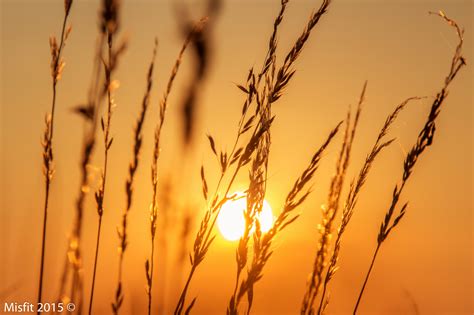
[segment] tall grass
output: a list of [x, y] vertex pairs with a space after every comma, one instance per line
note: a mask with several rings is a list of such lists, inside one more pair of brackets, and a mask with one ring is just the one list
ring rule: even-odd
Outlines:
[[128, 216], [132, 206], [133, 196], [133, 186], [136, 172], [138, 168], [141, 149], [143, 142], [143, 127], [148, 110], [150, 101], [150, 97], [153, 84], [153, 77], [154, 65], [157, 49], [158, 40], [155, 40], [152, 59], [147, 73], [146, 90], [143, 99], [142, 99], [140, 111], [136, 122], [134, 130], [132, 159], [129, 165], [128, 171], [128, 175], [125, 186], [126, 200], [126, 204], [125, 209], [122, 215], [121, 225], [118, 229], [118, 234], [120, 243], [118, 248], [119, 250], [119, 262], [117, 287], [115, 293], [115, 299], [112, 305], [113, 314], [119, 314], [124, 299], [123, 288], [123, 267], [124, 255], [128, 245], [128, 236], [127, 232], [128, 222]]
[[[289, 205], [304, 186], [305, 182], [289, 196], [282, 212], [282, 217], [278, 218], [273, 229], [264, 236], [262, 235], [259, 222], [256, 218], [261, 211], [266, 191], [268, 164], [271, 142], [270, 127], [259, 141], [258, 146], [252, 161], [249, 179], [249, 187], [247, 191], [247, 207], [244, 213], [245, 219], [245, 229], [236, 251], [236, 258], [237, 266], [235, 287], [227, 309], [227, 314], [238, 314], [239, 305], [243, 297], [247, 295], [249, 304], [247, 314], [251, 310], [253, 298], [253, 286], [262, 276], [263, 269], [271, 254], [271, 245], [274, 237], [281, 229], [294, 221], [297, 217], [287, 220], [288, 212], [295, 210]], [[270, 120], [272, 104], [280, 98], [285, 87], [289, 82], [294, 73], [292, 65], [298, 57], [313, 28], [327, 9], [329, 2], [323, 1], [319, 9], [310, 18], [306, 27], [286, 57], [282, 66], [276, 72], [276, 56], [278, 29], [283, 19], [286, 8], [289, 1], [283, 0], [273, 26], [273, 32], [270, 38], [267, 54], [261, 72], [257, 75], [256, 85], [247, 90], [255, 90], [256, 96], [256, 119], [263, 122]], [[252, 264], [248, 267], [247, 278], [240, 281], [241, 273], [247, 264], [248, 256], [248, 246], [252, 229], [257, 229], [253, 239], [253, 255]], [[309, 172], [312, 167], [317, 168], [317, 164], [311, 164], [305, 172]], [[263, 88], [259, 88], [263, 77], [264, 78]], [[328, 140], [329, 142], [335, 134], [335, 130]], [[313, 161], [320, 160], [315, 157]], [[301, 202], [307, 197], [303, 196]], [[244, 91], [248, 89], [241, 87]], [[322, 153], [323, 149], [317, 152]]]
[[185, 52], [188, 46], [199, 31], [203, 28], [206, 21], [202, 20], [194, 26], [187, 35], [172, 69], [165, 91], [159, 105], [159, 120], [155, 128], [154, 146], [153, 153], [151, 171], [152, 193], [152, 200], [150, 208], [150, 225], [151, 249], [150, 258], [145, 261], [145, 268], [147, 284], [148, 308], [148, 314], [151, 314], [152, 300], [153, 277], [154, 271], [154, 261], [155, 240], [158, 215], [158, 160], [161, 152], [160, 143], [162, 130], [165, 120], [168, 104], [168, 98], [172, 90], [174, 82], [179, 70]]
[[[68, 249], [60, 285], [60, 299], [64, 301], [75, 301], [78, 313], [82, 313], [83, 305], [83, 288], [82, 255], [81, 243], [85, 202], [87, 194], [90, 190], [89, 185], [89, 171], [94, 149], [96, 145], [96, 132], [98, 124], [101, 104], [107, 94], [108, 88], [102, 75], [102, 64], [104, 47], [107, 38], [107, 34], [115, 34], [119, 28], [119, 2], [115, 0], [104, 0], [102, 4], [99, 19], [99, 36], [97, 42], [93, 68], [93, 75], [90, 84], [86, 103], [75, 107], [74, 110], [84, 121], [84, 128], [82, 150], [80, 164], [80, 180], [78, 194], [76, 201], [76, 208], [72, 231], [69, 237]], [[125, 49], [127, 43], [123, 42], [113, 51], [111, 62], [111, 73], [117, 64], [119, 58]], [[69, 292], [65, 292], [69, 281], [70, 287]]]
[[443, 103], [448, 95], [448, 88], [462, 67], [466, 65], [465, 59], [462, 55], [462, 50], [464, 41], [463, 36], [463, 31], [454, 20], [450, 19], [441, 11], [436, 14], [446, 21], [456, 32], [458, 39], [458, 43], [451, 61], [450, 69], [441, 89], [437, 94], [433, 102], [425, 124], [421, 130], [415, 143], [408, 153], [403, 164], [403, 170], [401, 182], [395, 185], [392, 196], [392, 200], [383, 220], [377, 237], [377, 245], [374, 251], [370, 265], [361, 288], [359, 294], [353, 313], [357, 313], [364, 292], [375, 263], [377, 256], [382, 245], [393, 230], [405, 215], [408, 204], [408, 202], [405, 203], [397, 210], [401, 195], [410, 177], [419, 158], [428, 147], [432, 145], [436, 129], [436, 120], [438, 117]]
[[37, 302], [42, 303], [42, 295], [44, 272], [44, 265], [46, 252], [47, 221], [50, 190], [51, 183], [54, 173], [53, 139], [54, 133], [54, 123], [56, 103], [57, 85], [61, 77], [65, 64], [62, 56], [66, 41], [72, 27], [66, 28], [68, 19], [73, 2], [73, 0], [66, 0], [64, 3], [64, 9], [65, 11], [61, 31], [59, 45], [55, 36], [51, 36], [49, 41], [50, 45], [51, 57], [52, 94], [51, 107], [51, 113], [45, 117], [45, 128], [42, 141], [43, 151], [43, 172], [45, 179], [45, 195], [43, 211], [42, 243], [41, 248], [41, 255], [38, 290]]
[[113, 92], [118, 86], [117, 82], [113, 80], [112, 74], [115, 67], [113, 56], [114, 56], [113, 47], [114, 33], [107, 32], [107, 64], [104, 60], [105, 84], [107, 91], [107, 105], [105, 117], [101, 117], [101, 128], [103, 135], [104, 155], [103, 166], [100, 185], [95, 194], [95, 199], [97, 207], [98, 221], [97, 233], [93, 269], [92, 280], [89, 304], [89, 315], [92, 314], [96, 275], [99, 254], [102, 220], [104, 209], [104, 202], [107, 178], [108, 160], [108, 154], [113, 142], [113, 137], [110, 136], [111, 121], [113, 110], [116, 105], [113, 96]]
[[[270, 130], [267, 130], [264, 137], [259, 141], [256, 154], [253, 158], [252, 163], [251, 170], [249, 174], [249, 186], [246, 197], [247, 202], [247, 206], [244, 212], [245, 222], [245, 227], [244, 232], [239, 242], [236, 252], [236, 265], [237, 263], [236, 277], [234, 290], [227, 309], [227, 314], [236, 314], [238, 310], [238, 305], [240, 301], [236, 297], [241, 274], [247, 263], [248, 255], [248, 244], [250, 240], [251, 229], [255, 226], [255, 221], [257, 216], [261, 211], [265, 196], [268, 161], [270, 150], [271, 139]], [[274, 78], [274, 66], [276, 59], [277, 38], [278, 28], [283, 19], [288, 1], [282, 1], [279, 13], [274, 21], [273, 32], [270, 38], [269, 45], [266, 58], [261, 71], [257, 76], [257, 80], [252, 80], [257, 82], [251, 90], [257, 90], [262, 77], [272, 68], [272, 73]], [[267, 102], [267, 106], [259, 106], [259, 113], [256, 109], [256, 116], [264, 122], [269, 121], [271, 114], [271, 108]], [[264, 89], [269, 88], [270, 83], [270, 79], [266, 79]], [[246, 88], [241, 87], [245, 93], [249, 93]]]
[[[280, 63], [277, 57], [279, 49], [278, 36], [290, 0], [281, 0], [260, 71], [250, 69], [244, 84], [237, 86], [245, 96], [231, 149], [219, 149], [215, 136], [207, 135], [210, 151], [218, 166], [214, 187], [209, 187], [205, 165], [200, 168], [201, 189], [206, 205], [204, 215], [200, 222], [189, 257], [190, 267], [174, 310], [174, 315], [191, 314], [198, 297], [188, 300], [188, 293], [195, 275], [206, 258], [215, 238], [214, 226], [224, 204], [243, 197], [232, 191], [238, 176], [247, 169], [249, 174], [245, 193], [246, 205], [244, 211], [245, 227], [235, 251], [236, 271], [235, 282], [226, 309], [227, 315], [250, 314], [254, 303], [255, 286], [263, 277], [265, 269], [274, 251], [273, 245], [279, 233], [298, 219], [299, 215], [296, 211], [307, 199], [311, 191], [310, 187], [324, 153], [339, 131], [343, 122], [336, 125], [313, 155], [309, 163], [292, 185], [271, 228], [263, 233], [258, 217], [262, 210], [267, 190], [273, 123], [277, 117], [272, 113], [273, 106], [284, 94], [295, 73], [295, 64], [319, 21], [328, 11], [332, 0], [322, 0], [318, 9], [311, 13], [305, 26]], [[83, 290], [85, 269], [82, 260], [82, 236], [87, 197], [91, 184], [90, 167], [97, 142], [96, 135], [100, 125], [103, 138], [103, 156], [101, 176], [95, 198], [98, 221], [92, 270], [88, 313], [92, 315], [102, 227], [110, 150], [114, 139], [110, 134], [114, 105], [115, 74], [119, 60], [127, 46], [126, 41], [116, 42], [120, 24], [120, 0], [103, 0], [99, 17], [99, 34], [94, 58], [93, 71], [86, 102], [72, 109], [82, 118], [84, 125], [80, 163], [80, 177], [73, 224], [60, 285], [60, 298], [65, 302], [74, 301], [78, 315], [83, 313]], [[346, 199], [342, 195], [351, 157], [351, 153], [366, 92], [367, 83], [363, 86], [357, 106], [354, 111], [349, 108], [345, 121], [345, 130], [336, 163], [335, 172], [331, 179], [326, 203], [322, 208], [319, 237], [312, 267], [299, 314], [323, 314], [329, 302], [329, 285], [337, 271], [343, 239], [354, 213], [358, 199], [375, 161], [383, 150], [391, 145], [394, 139], [387, 139], [390, 128], [406, 105], [420, 97], [411, 97], [400, 103], [386, 119], [357, 176], [350, 182]], [[150, 246], [145, 263], [147, 314], [151, 315], [154, 298], [153, 289], [156, 285], [156, 263], [155, 242], [161, 205], [169, 203], [159, 198], [159, 162], [161, 151], [163, 127], [167, 116], [169, 97], [187, 49], [192, 47], [194, 60], [191, 76], [180, 107], [184, 147], [188, 149], [194, 138], [198, 101], [210, 61], [211, 45], [208, 24], [216, 16], [221, 4], [221, 0], [209, 0], [205, 18], [194, 24], [187, 16], [181, 26], [186, 36], [173, 66], [164, 91], [158, 105], [159, 116], [154, 129], [151, 175], [152, 192], [149, 213]], [[463, 31], [456, 22], [440, 11], [437, 15], [454, 28], [459, 39], [447, 76], [441, 89], [436, 95], [425, 123], [404, 161], [401, 179], [394, 187], [392, 198], [377, 236], [377, 244], [352, 313], [357, 312], [382, 245], [405, 215], [408, 203], [399, 204], [404, 189], [420, 157], [433, 142], [437, 119], [451, 84], [461, 68], [466, 64], [462, 55]], [[117, 232], [119, 238], [118, 277], [111, 307], [114, 314], [123, 312], [125, 277], [124, 257], [129, 243], [129, 215], [132, 208], [136, 178], [145, 137], [144, 125], [149, 111], [158, 42], [155, 38], [152, 58], [147, 71], [145, 91], [133, 131], [132, 155], [125, 184], [125, 205]], [[66, 27], [73, 0], [64, 0], [65, 10], [59, 43], [55, 37], [50, 37], [52, 88], [51, 114], [46, 116], [42, 139], [45, 192], [41, 259], [37, 302], [41, 303], [46, 252], [47, 218], [51, 183], [54, 171], [53, 142], [57, 86], [65, 64], [62, 57], [65, 44], [71, 29]], [[191, 230], [189, 219], [182, 229], [187, 233]], [[102, 102], [107, 104], [102, 117]], [[243, 312], [244, 298], [249, 303]], [[340, 223], [337, 229], [338, 217], [341, 210]]]
[[[269, 136], [269, 130], [274, 119], [271, 115], [271, 105], [280, 98], [295, 72], [293, 66], [304, 47], [313, 29], [328, 9], [330, 1], [324, 0], [317, 11], [311, 14], [306, 26], [287, 55], [282, 65], [277, 69], [274, 64], [277, 39], [277, 32], [278, 26], [281, 22], [288, 1], [282, 0], [280, 11], [274, 23], [274, 29], [270, 41], [262, 72], [258, 76], [254, 74], [253, 69], [250, 70], [246, 86], [238, 86], [247, 96], [242, 111], [238, 126], [237, 136], [230, 154], [223, 151], [217, 152], [213, 137], [209, 136], [210, 146], [221, 168], [221, 173], [214, 195], [208, 204], [208, 208], [201, 222], [194, 244], [193, 252], [190, 256], [191, 268], [174, 312], [175, 315], [181, 314], [184, 310], [187, 291], [196, 269], [204, 259], [213, 240], [212, 231], [222, 206], [227, 201], [231, 200], [236, 196], [228, 196], [233, 183], [241, 168], [250, 162], [254, 154], [258, 151], [263, 139]], [[235, 166], [227, 186], [224, 190], [223, 197], [219, 197], [218, 192], [223, 179], [233, 165]], [[241, 136], [251, 129], [253, 129], [252, 135], [246, 144], [236, 149]], [[255, 101], [255, 114], [246, 120], [246, 116], [249, 108]], [[260, 80], [268, 73], [263, 89], [259, 89]], [[186, 309], [185, 313], [190, 312], [196, 300], [195, 297]], [[207, 186], [206, 179], [202, 177], [203, 187]], [[262, 165], [266, 164], [264, 160], [256, 163]], [[232, 300], [230, 306], [232, 311]], [[261, 146], [260, 149], [266, 150]], [[266, 143], [269, 143], [267, 138]]]
[[[309, 195], [310, 191], [305, 189], [309, 182], [310, 182], [319, 166], [322, 155], [338, 131], [340, 124], [338, 124], [330, 133], [323, 145], [316, 151], [307, 167], [293, 185], [287, 196], [284, 204], [271, 229], [267, 233], [262, 233], [258, 219], [254, 220], [255, 232], [253, 238], [253, 256], [252, 261], [247, 271], [247, 277], [237, 284], [227, 310], [227, 314], [238, 314], [238, 307], [243, 297], [247, 296], [249, 305], [246, 314], [249, 314], [252, 306], [254, 291], [254, 286], [263, 276], [263, 270], [270, 258], [273, 252], [272, 245], [275, 238], [278, 233], [298, 219], [299, 214], [294, 214], [295, 209], [301, 205]], [[246, 255], [243, 251], [237, 255]]]
[[377, 157], [386, 147], [390, 146], [394, 139], [385, 140], [387, 133], [399, 114], [410, 101], [420, 99], [417, 97], [413, 97], [407, 99], [397, 106], [393, 112], [388, 116], [378, 135], [374, 145], [367, 156], [363, 165], [358, 174], [356, 181], [352, 179], [349, 189], [342, 211], [342, 218], [338, 229], [333, 251], [331, 256], [329, 259], [329, 265], [324, 276], [321, 280], [324, 283], [319, 305], [317, 310], [317, 314], [322, 314], [329, 302], [329, 298], [326, 296], [329, 283], [334, 276], [339, 267], [337, 265], [341, 248], [343, 236], [350, 222], [356, 206], [359, 195], [368, 177], [368, 175]]

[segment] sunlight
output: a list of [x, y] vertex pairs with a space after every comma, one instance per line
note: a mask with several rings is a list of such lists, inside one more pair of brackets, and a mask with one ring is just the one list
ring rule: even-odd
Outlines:
[[[229, 241], [235, 241], [241, 238], [245, 229], [245, 223], [244, 212], [246, 208], [246, 198], [242, 198], [235, 200], [226, 202], [222, 207], [219, 215], [217, 219], [217, 225], [220, 232], [225, 239]], [[262, 232], [268, 232], [272, 226], [274, 218], [270, 204], [264, 199], [262, 210], [257, 219], [261, 225]], [[251, 232], [252, 235], [254, 229]]]

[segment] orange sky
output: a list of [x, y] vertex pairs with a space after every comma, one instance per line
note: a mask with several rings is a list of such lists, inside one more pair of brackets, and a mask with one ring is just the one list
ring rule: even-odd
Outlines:
[[[344, 118], [348, 105], [356, 103], [364, 81], [369, 81], [359, 130], [355, 142], [347, 182], [358, 172], [385, 118], [398, 103], [410, 96], [433, 96], [442, 85], [456, 41], [451, 28], [426, 12], [442, 9], [464, 27], [466, 32], [464, 52], [468, 65], [455, 81], [439, 120], [435, 143], [422, 157], [402, 198], [411, 202], [407, 215], [384, 245], [366, 291], [360, 314], [414, 314], [413, 302], [425, 314], [470, 314], [474, 313], [473, 295], [473, 163], [473, 7], [472, 1], [382, 1], [343, 0], [335, 2], [312, 35], [296, 66], [296, 76], [274, 108], [273, 138], [267, 198], [276, 213], [294, 181], [333, 126]], [[63, 12], [62, 1], [17, 1], [1, 0], [1, 87], [0, 278], [0, 292], [14, 285], [16, 289], [8, 299], [14, 301], [35, 300], [40, 250], [43, 190], [40, 137], [43, 129], [43, 117], [50, 107], [49, 34], [58, 33]], [[114, 144], [111, 152], [109, 182], [97, 285], [97, 314], [109, 313], [115, 287], [117, 263], [115, 230], [125, 203], [124, 184], [131, 153], [132, 137], [131, 132], [145, 87], [145, 76], [155, 35], [159, 41], [152, 105], [144, 130], [145, 140], [136, 182], [136, 193], [130, 219], [130, 246], [125, 259], [125, 313], [143, 314], [146, 301], [144, 263], [149, 248], [148, 211], [151, 195], [149, 176], [154, 126], [157, 120], [158, 101], [181, 43], [171, 4], [167, 1], [130, 1], [123, 1], [122, 32], [128, 36], [130, 44], [115, 76], [122, 83], [116, 94], [117, 107], [112, 122]], [[185, 158], [181, 156], [177, 105], [182, 99], [190, 64], [187, 54], [170, 101], [169, 117], [163, 135], [161, 167], [163, 178], [172, 173], [185, 179], [177, 182], [180, 192], [178, 202], [191, 204], [199, 222], [203, 207], [198, 168], [203, 162], [212, 188], [218, 173], [205, 136], [208, 132], [216, 138], [218, 147], [230, 149], [244, 96], [234, 85], [244, 81], [250, 66], [260, 67], [280, 1], [228, 0], [215, 27], [214, 60], [202, 95], [195, 151]], [[85, 100], [92, 64], [98, 1], [75, 1], [71, 15], [73, 30], [65, 50], [66, 69], [59, 86], [55, 141], [56, 172], [52, 187], [47, 256], [45, 301], [55, 298], [66, 242], [73, 216], [73, 204], [79, 179], [78, 164], [82, 124], [69, 108]], [[402, 114], [390, 133], [398, 139], [377, 161], [361, 196], [342, 248], [340, 267], [331, 285], [330, 314], [345, 314], [351, 311], [375, 245], [379, 225], [388, 206], [393, 186], [401, 176], [404, 154], [411, 147], [431, 105], [430, 98], [411, 104]], [[315, 178], [312, 195], [301, 208], [301, 218], [276, 238], [274, 254], [256, 288], [253, 315], [297, 314], [316, 248], [321, 205], [325, 202], [340, 142], [339, 136], [327, 152]], [[230, 296], [235, 276], [235, 244], [218, 237], [192, 284], [190, 296], [198, 295], [195, 314], [223, 314]], [[295, 0], [290, 2], [280, 33], [278, 57], [284, 56], [301, 31], [311, 11], [319, 5], [319, 1]], [[85, 219], [84, 241], [85, 293], [88, 297], [97, 219], [93, 198], [89, 198]], [[181, 279], [177, 259], [169, 254], [166, 271], [158, 254], [158, 279], [166, 279], [166, 305], [174, 307]], [[247, 174], [243, 172], [236, 185], [236, 190], [245, 189]], [[178, 247], [173, 237], [166, 237], [170, 249], [177, 253]], [[94, 159], [94, 166], [102, 165], [100, 152]], [[161, 294], [164, 287], [161, 283], [156, 294]]]

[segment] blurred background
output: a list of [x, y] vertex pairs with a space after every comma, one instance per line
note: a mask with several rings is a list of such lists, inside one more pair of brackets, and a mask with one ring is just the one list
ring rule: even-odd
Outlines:
[[[430, 97], [409, 105], [394, 125], [390, 135], [398, 140], [376, 160], [344, 239], [338, 271], [330, 287], [329, 315], [351, 313], [376, 243], [377, 231], [390, 202], [393, 186], [401, 178], [403, 160], [424, 122], [433, 97], [443, 84], [457, 40], [451, 27], [427, 12], [442, 10], [466, 29], [464, 52], [468, 64], [453, 84], [439, 119], [434, 145], [423, 155], [402, 197], [410, 203], [404, 220], [383, 246], [360, 308], [361, 314], [470, 314], [474, 313], [473, 234], [473, 40], [473, 1], [454, 0], [380, 1], [337, 0], [317, 26], [296, 65], [296, 75], [282, 97], [275, 105], [267, 198], [276, 215], [289, 189], [334, 125], [344, 118], [349, 104], [356, 105], [365, 79], [369, 82], [346, 184], [357, 174], [387, 115], [405, 98], [418, 95]], [[245, 95], [234, 85], [244, 83], [250, 67], [261, 68], [280, 1], [224, 0], [213, 30], [211, 65], [199, 99], [198, 121], [193, 148], [183, 151], [179, 109], [188, 83], [193, 60], [187, 52], [170, 99], [159, 164], [161, 194], [171, 185], [172, 208], [159, 213], [154, 309], [169, 315], [173, 310], [190, 265], [187, 256], [204, 210], [199, 170], [203, 163], [212, 192], [220, 172], [209, 148], [206, 133], [214, 135], [217, 147], [231, 149]], [[41, 242], [44, 189], [41, 140], [45, 114], [50, 111], [51, 94], [49, 36], [59, 33], [64, 12], [63, 1], [29, 0], [1, 0], [0, 241], [0, 301], [36, 301]], [[144, 144], [135, 184], [134, 201], [129, 218], [130, 239], [124, 262], [124, 314], [145, 314], [147, 299], [144, 263], [149, 254], [149, 207], [151, 200], [150, 170], [154, 128], [158, 120], [158, 104], [183, 39], [172, 1], [123, 1], [120, 36], [128, 37], [129, 46], [114, 77], [120, 81], [111, 130], [114, 140], [109, 157], [109, 169], [95, 299], [95, 314], [110, 314], [116, 283], [118, 263], [116, 228], [125, 205], [125, 182], [132, 153], [132, 129], [140, 108], [155, 35], [159, 41], [150, 111], [144, 126]], [[75, 0], [71, 13], [72, 32], [64, 52], [66, 67], [58, 87], [54, 148], [56, 172], [52, 183], [49, 216], [43, 301], [53, 301], [57, 296], [61, 271], [74, 213], [74, 203], [79, 183], [79, 160], [82, 136], [82, 120], [70, 109], [86, 100], [97, 33], [98, 1]], [[300, 210], [301, 218], [277, 237], [274, 253], [256, 287], [253, 315], [298, 313], [317, 247], [321, 205], [325, 203], [340, 144], [340, 135], [326, 153], [314, 180], [313, 193]], [[235, 280], [235, 242], [226, 241], [217, 231], [218, 237], [192, 283], [188, 297], [198, 296], [194, 314], [224, 314]], [[291, 0], [279, 33], [278, 62], [282, 60], [303, 29], [311, 12], [321, 4], [315, 0]], [[85, 297], [89, 296], [97, 223], [96, 203], [90, 193], [84, 218], [83, 245]], [[92, 188], [97, 188], [102, 158], [101, 136], [91, 169]], [[185, 3], [195, 19], [201, 18], [204, 3], [196, 0]], [[245, 169], [237, 180], [234, 191], [247, 189], [247, 174]], [[183, 239], [183, 222], [191, 222], [191, 234]]]

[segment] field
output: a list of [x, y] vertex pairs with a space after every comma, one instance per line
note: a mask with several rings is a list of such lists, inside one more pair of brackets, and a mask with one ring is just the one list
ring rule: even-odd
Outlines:
[[252, 314], [256, 315], [317, 314], [474, 314], [473, 231], [473, 61], [472, 40], [473, 3], [469, 1], [417, 1], [307, 0], [93, 1], [1, 0], [0, 223], [0, 314], [9, 313], [30, 302], [35, 313], [40, 302], [48, 313], [99, 314]]

